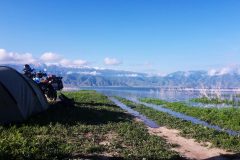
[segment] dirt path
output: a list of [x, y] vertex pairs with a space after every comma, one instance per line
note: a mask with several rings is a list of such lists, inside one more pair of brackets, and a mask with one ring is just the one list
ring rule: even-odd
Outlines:
[[[148, 130], [150, 134], [157, 135], [162, 137], [166, 139], [167, 142], [173, 144], [177, 144], [178, 146], [172, 149], [178, 152], [183, 156], [190, 159], [195, 159], [199, 160], [201, 159], [216, 160], [235, 159], [240, 159], [240, 156], [239, 158], [235, 158], [231, 157], [232, 158], [227, 158], [226, 155], [230, 156], [235, 154], [224, 150], [216, 148], [210, 148], [211, 143], [206, 143], [204, 144], [196, 142], [195, 141], [194, 139], [189, 139], [182, 137], [179, 135], [179, 131], [174, 129], [169, 129], [165, 127], [153, 128], [148, 127]], [[226, 156], [221, 156], [224, 155]]]

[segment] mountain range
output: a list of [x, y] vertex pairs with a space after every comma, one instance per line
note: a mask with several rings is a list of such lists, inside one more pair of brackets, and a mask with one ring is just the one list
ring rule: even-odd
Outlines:
[[[69, 87], [94, 86], [118, 86], [141, 87], [166, 87], [171, 88], [175, 87], [192, 88], [240, 88], [240, 74], [238, 69], [233, 70], [226, 72], [213, 70], [209, 71], [180, 71], [168, 74], [164, 76], [159, 76], [145, 73], [141, 73], [128, 71], [115, 70], [96, 68], [85, 67], [77, 68], [72, 68], [60, 66], [53, 65], [49, 65], [41, 64], [43, 65], [33, 66], [36, 70], [47, 70], [47, 74], [55, 74], [63, 77], [64, 86]], [[7, 65], [16, 69], [21, 72], [23, 65]]]

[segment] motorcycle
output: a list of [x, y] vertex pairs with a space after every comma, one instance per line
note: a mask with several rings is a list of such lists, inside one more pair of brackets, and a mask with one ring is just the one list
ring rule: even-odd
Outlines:
[[29, 70], [28, 70], [23, 74], [25, 75], [31, 79], [34, 80], [41, 90], [42, 92], [45, 96], [49, 103], [50, 102], [55, 102], [57, 98], [57, 90], [61, 90], [63, 88], [62, 77], [58, 77], [55, 75], [48, 76], [47, 74], [41, 71], [39, 72], [32, 72], [35, 70], [33, 69]]
[[33, 79], [37, 84], [49, 102], [55, 102], [57, 98], [57, 92], [52, 85], [52, 79], [48, 78], [47, 74], [42, 72], [37, 72], [33, 77]]

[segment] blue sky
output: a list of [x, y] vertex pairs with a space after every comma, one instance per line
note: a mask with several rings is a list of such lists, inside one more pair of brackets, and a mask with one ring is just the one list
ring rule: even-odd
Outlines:
[[6, 1], [0, 1], [0, 48], [4, 49], [0, 55], [0, 63], [7, 62], [8, 60], [22, 55], [26, 59], [26, 57], [43, 61], [53, 61], [57, 63], [64, 60], [68, 62], [62, 64], [75, 64], [125, 70], [158, 73], [167, 73], [182, 70], [204, 70], [240, 64], [240, 0], [69, 0], [20, 0], [8, 0]]

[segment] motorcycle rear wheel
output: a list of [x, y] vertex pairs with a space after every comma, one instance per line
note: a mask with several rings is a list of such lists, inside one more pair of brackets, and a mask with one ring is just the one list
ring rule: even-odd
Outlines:
[[48, 102], [51, 103], [56, 102], [57, 97], [57, 93], [55, 89], [51, 86], [52, 87], [49, 86], [47, 91], [45, 92], [45, 96]]

